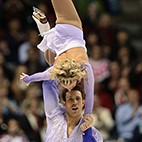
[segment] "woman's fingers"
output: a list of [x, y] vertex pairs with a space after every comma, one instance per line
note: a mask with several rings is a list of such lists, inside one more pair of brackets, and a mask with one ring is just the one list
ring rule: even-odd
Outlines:
[[83, 132], [90, 128], [92, 125], [94, 120], [91, 115], [92, 114], [86, 114], [83, 119], [85, 121], [80, 127], [82, 131]]
[[26, 75], [27, 77], [28, 75], [22, 72], [22, 74], [25, 78]]
[[26, 84], [27, 87], [30, 83], [25, 83], [23, 80], [24, 77], [28, 76], [28, 75], [22, 72], [20, 76], [20, 81]]
[[86, 114], [84, 118], [83, 119], [84, 121], [89, 123], [93, 124], [94, 119], [92, 118], [91, 114]]
[[86, 122], [84, 122], [80, 127], [82, 131], [83, 132], [90, 128], [91, 126], [91, 124]]

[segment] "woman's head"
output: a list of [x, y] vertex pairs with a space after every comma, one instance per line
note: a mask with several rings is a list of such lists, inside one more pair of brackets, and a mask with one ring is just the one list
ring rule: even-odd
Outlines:
[[[86, 78], [86, 74], [85, 70], [81, 64], [76, 62], [71, 59], [63, 59], [65, 60], [60, 60], [60, 62], [59, 63], [54, 65], [54, 67], [52, 71], [50, 69], [51, 74], [50, 78], [53, 79], [54, 77], [54, 79], [59, 81], [63, 86], [63, 87], [65, 86], [69, 87], [71, 85], [71, 87], [76, 87], [75, 86], [77, 81], [79, 81], [80, 82], [84, 75]], [[73, 86], [71, 84], [75, 84]]]

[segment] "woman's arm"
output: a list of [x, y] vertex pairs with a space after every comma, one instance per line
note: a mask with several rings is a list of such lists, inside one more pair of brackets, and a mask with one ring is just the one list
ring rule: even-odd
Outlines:
[[91, 65], [87, 62], [86, 62], [82, 64], [85, 64], [85, 70], [87, 74], [87, 81], [86, 81], [84, 76], [84, 90], [86, 95], [85, 100], [85, 109], [84, 116], [87, 114], [91, 114], [92, 112], [94, 100], [94, 77]]
[[49, 70], [52, 70], [53, 69], [53, 65], [52, 67], [48, 68], [49, 69], [43, 72], [37, 73], [36, 73], [30, 76], [27, 75], [23, 73], [20, 75], [20, 81], [24, 82], [26, 85], [29, 85], [29, 83], [34, 82], [46, 80], [50, 80], [50, 74]]

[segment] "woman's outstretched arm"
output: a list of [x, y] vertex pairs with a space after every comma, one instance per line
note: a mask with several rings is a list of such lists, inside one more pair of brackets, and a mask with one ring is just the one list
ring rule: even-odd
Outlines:
[[48, 71], [53, 69], [53, 66], [49, 67], [51, 68], [47, 68], [49, 69], [43, 72], [37, 73], [36, 73], [32, 75], [28, 76], [27, 74], [22, 73], [20, 76], [20, 81], [26, 83], [24, 84], [29, 85], [29, 83], [34, 82], [36, 82], [46, 80], [50, 80], [50, 71]]

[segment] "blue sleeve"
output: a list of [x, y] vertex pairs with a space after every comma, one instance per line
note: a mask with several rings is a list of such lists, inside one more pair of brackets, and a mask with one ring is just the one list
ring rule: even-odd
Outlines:
[[90, 128], [85, 131], [84, 132], [83, 138], [83, 142], [98, 142], [96, 140], [92, 135], [92, 128]]

